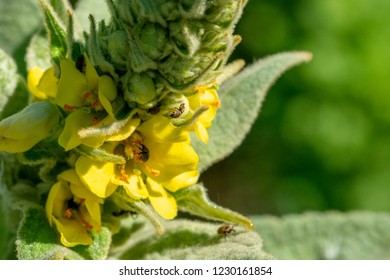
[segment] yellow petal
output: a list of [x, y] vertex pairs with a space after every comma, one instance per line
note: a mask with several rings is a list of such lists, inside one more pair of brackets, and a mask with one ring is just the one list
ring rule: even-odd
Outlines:
[[84, 199], [86, 200], [84, 201], [90, 201], [96, 204], [98, 203], [102, 204], [104, 201], [103, 199], [99, 197], [94, 194], [86, 187], [85, 187], [83, 183], [79, 184], [70, 184], [70, 188], [72, 193], [79, 198]]
[[92, 242], [92, 238], [90, 234], [89, 235], [82, 223], [77, 220], [62, 219], [60, 220], [55, 219], [54, 221], [56, 225], [57, 229], [61, 235], [61, 241], [64, 246], [71, 247], [78, 245], [90, 245]]
[[194, 124], [194, 129], [195, 133], [199, 140], [200, 140], [204, 143], [208, 143], [209, 138], [208, 136], [208, 132], [204, 125], [199, 121]]
[[43, 75], [44, 71], [41, 68], [37, 67], [33, 67], [28, 71], [27, 80], [27, 85], [29, 90], [36, 98], [41, 99], [46, 99], [47, 97], [47, 95], [43, 92], [38, 89], [38, 85], [40, 80]]
[[115, 84], [112, 79], [108, 76], [104, 75], [100, 77], [99, 81], [98, 90], [98, 94], [99, 100], [105, 110], [111, 117], [115, 119], [111, 103], [117, 96], [117, 93]]
[[193, 95], [188, 98], [189, 99], [190, 109], [195, 110], [201, 106], [206, 106], [209, 108], [204, 112], [203, 112], [195, 123], [195, 124], [188, 128], [190, 130], [194, 130], [196, 135], [202, 142], [207, 143], [209, 138], [207, 128], [211, 126], [212, 122], [215, 117], [217, 110], [220, 106], [220, 103], [217, 92], [214, 88], [210, 88], [203, 91], [199, 91], [198, 93]]
[[140, 123], [140, 119], [136, 118], [137, 119], [131, 119], [120, 129], [119, 133], [116, 133], [110, 136], [107, 136], [106, 141], [121, 141], [127, 139], [136, 129], [139, 125]]
[[147, 180], [147, 187], [149, 194], [149, 200], [151, 204], [154, 209], [159, 215], [165, 219], [169, 220], [175, 218], [177, 214], [177, 204], [175, 199], [168, 192], [164, 190], [163, 186], [148, 177]]
[[138, 200], [140, 199], [144, 199], [148, 197], [148, 192], [141, 176], [134, 173], [133, 171], [134, 167], [132, 163], [127, 163], [126, 166], [125, 171], [124, 169], [125, 174], [121, 174], [120, 170], [117, 170], [116, 175], [112, 180], [112, 183], [116, 185], [120, 185], [124, 187], [127, 193], [133, 198]]
[[44, 93], [49, 97], [55, 98], [57, 93], [57, 86], [58, 80], [56, 76], [55, 75], [54, 68], [49, 68], [43, 73], [42, 77], [39, 82], [38, 87], [39, 90]]
[[202, 105], [207, 105], [219, 107], [219, 100], [217, 92], [215, 89], [209, 89], [202, 93], [200, 93], [200, 98]]
[[110, 117], [115, 119], [115, 115], [114, 115], [112, 106], [110, 101], [105, 97], [99, 89], [98, 96], [99, 100], [105, 111], [107, 112]]
[[152, 141], [161, 142], [183, 142], [189, 140], [189, 136], [188, 132], [184, 131], [184, 130], [173, 125], [169, 119], [165, 117], [161, 116], [154, 116], [154, 117], [143, 123], [138, 129], [144, 137], [145, 139], [149, 138], [154, 140]]
[[67, 185], [64, 181], [59, 181], [52, 186], [49, 193], [47, 200], [46, 199], [45, 211], [50, 224], [51, 226], [54, 221], [55, 216], [56, 217], [58, 218], [62, 216], [65, 210], [64, 205], [63, 207], [63, 202], [70, 199], [72, 195]]
[[155, 180], [160, 183], [168, 181], [174, 177], [182, 173], [197, 169], [196, 168], [198, 163], [198, 157], [195, 151], [189, 144], [185, 142], [173, 143], [158, 143], [154, 142], [150, 139], [146, 139], [144, 142], [145, 146], [149, 149], [149, 158], [146, 165], [153, 169], [161, 171], [157, 177], [147, 170], [143, 171]]
[[60, 180], [62, 180], [70, 183], [76, 185], [82, 185], [82, 183], [79, 177], [74, 169], [69, 169], [60, 173], [57, 177]]
[[198, 181], [199, 175], [199, 171], [195, 170], [190, 171], [182, 173], [174, 177], [168, 181], [162, 184], [167, 189], [172, 192], [175, 192], [183, 188], [191, 186], [197, 183]]
[[116, 86], [113, 80], [108, 76], [106, 75], [104, 75], [100, 77], [98, 87], [100, 92], [110, 101], [112, 101], [116, 99], [117, 95], [117, 91]]
[[73, 106], [82, 106], [83, 102], [82, 96], [85, 91], [89, 90], [86, 77], [75, 67], [74, 63], [69, 60], [60, 60], [61, 76], [58, 85], [58, 89], [56, 97], [56, 104], [62, 107], [66, 105]]
[[91, 192], [100, 197], [105, 198], [111, 195], [115, 190], [117, 186], [111, 183], [115, 170], [115, 166], [113, 163], [94, 160], [84, 156], [81, 156], [76, 162], [76, 169], [77, 173], [80, 177], [81, 181], [89, 188]]
[[104, 143], [105, 139], [105, 137], [103, 136], [93, 136], [95, 137], [90, 137], [82, 138], [81, 140], [82, 144], [83, 144], [90, 147], [95, 148], [99, 147]]
[[93, 200], [90, 200], [86, 199], [82, 207], [80, 207], [80, 212], [83, 217], [89, 224], [91, 226], [93, 231], [98, 232], [101, 230], [101, 212], [99, 203]]
[[112, 181], [115, 184], [123, 186], [126, 191], [129, 195], [131, 197], [134, 199], [138, 200], [140, 199], [144, 199], [148, 197], [148, 192], [144, 183], [141, 177], [134, 174], [132, 174], [125, 180], [120, 180], [117, 178]]
[[195, 110], [199, 107], [202, 106], [200, 95], [201, 94], [198, 93], [194, 94], [188, 97], [188, 98], [190, 109]]
[[198, 122], [202, 122], [203, 125], [207, 128], [211, 126], [212, 122], [214, 119], [217, 111], [217, 107], [213, 106], [208, 106], [210, 107], [206, 110], [208, 111], [203, 112], [199, 118]]
[[84, 57], [86, 66], [85, 70], [85, 75], [88, 85], [89, 88], [92, 89], [96, 89], [98, 86], [99, 80], [99, 76], [96, 71], [96, 70], [92, 65], [87, 55], [84, 54]]
[[59, 137], [58, 142], [66, 151], [73, 149], [83, 143], [77, 132], [82, 127], [90, 126], [94, 118], [94, 114], [85, 113], [83, 110], [78, 110], [73, 112], [65, 119], [65, 123], [64, 128]]

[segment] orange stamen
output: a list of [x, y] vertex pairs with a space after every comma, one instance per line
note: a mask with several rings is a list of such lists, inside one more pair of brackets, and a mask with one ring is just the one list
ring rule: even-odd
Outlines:
[[71, 106], [71, 105], [66, 104], [62, 107], [67, 111], [73, 111], [76, 107], [75, 106]]
[[80, 210], [77, 210], [77, 213], [79, 217], [83, 223], [84, 225], [87, 229], [88, 230], [92, 230], [93, 226], [88, 223], [83, 216]]
[[70, 208], [69, 208], [65, 210], [64, 215], [67, 219], [70, 219], [72, 216], [72, 212]]
[[149, 172], [153, 175], [155, 176], [159, 176], [160, 175], [160, 171], [152, 168], [143, 163], [142, 162], [142, 166]]
[[100, 105], [100, 101], [98, 100], [94, 100], [91, 104], [92, 107], [95, 108]]
[[91, 93], [87, 91], [83, 93], [82, 98], [83, 99], [85, 100], [89, 98], [91, 94]]
[[203, 94], [204, 93], [206, 89], [205, 86], [195, 86], [195, 88], [199, 93]]
[[122, 165], [120, 166], [121, 170], [120, 168], [121, 175], [121, 179], [123, 180], [127, 180], [129, 177], [126, 173], [125, 169], [125, 165]]
[[96, 117], [91, 121], [92, 123], [92, 125], [96, 125], [100, 122], [99, 121]]

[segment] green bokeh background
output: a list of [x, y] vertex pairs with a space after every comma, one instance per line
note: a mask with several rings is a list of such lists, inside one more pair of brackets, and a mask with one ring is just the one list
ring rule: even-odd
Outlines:
[[314, 211], [339, 210], [343, 211], [356, 210], [389, 211], [390, 205], [390, 0], [329, 0], [323, 1], [301, 0], [250, 0], [235, 31], [244, 39], [234, 52], [234, 58], [243, 58], [249, 63], [264, 56], [287, 50], [306, 50], [313, 53], [313, 62], [288, 71], [271, 89], [263, 105], [262, 111], [252, 130], [243, 143], [231, 156], [207, 170], [201, 177], [209, 191], [212, 200], [222, 205], [245, 214], [272, 214], [276, 215]]

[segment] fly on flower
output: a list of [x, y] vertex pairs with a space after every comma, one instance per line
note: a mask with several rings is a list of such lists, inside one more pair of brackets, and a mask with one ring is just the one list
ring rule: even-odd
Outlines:
[[78, 70], [83, 74], [87, 73], [86, 72], [86, 60], [84, 55], [80, 55], [76, 60], [75, 62], [75, 66], [77, 69]]

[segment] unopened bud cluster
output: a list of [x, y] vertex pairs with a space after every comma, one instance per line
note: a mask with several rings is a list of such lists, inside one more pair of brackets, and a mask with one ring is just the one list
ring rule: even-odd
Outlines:
[[[195, 86], [204, 86], [212, 84], [234, 48], [240, 40], [239, 36], [233, 36], [233, 29], [247, 0], [195, 0], [187, 1], [161, 0], [155, 1], [119, 0], [115, 2], [108, 1], [112, 19], [108, 26], [102, 22], [96, 29], [96, 35], [100, 43], [97, 47], [94, 41], [94, 35], [89, 38], [89, 54], [92, 60], [99, 69], [106, 69], [109, 64], [121, 84], [124, 99], [130, 108], [136, 107], [156, 112], [157, 107], [163, 107], [166, 102], [161, 100], [174, 93], [178, 93], [188, 96], [197, 93]], [[166, 112], [171, 109], [170, 115], [177, 118], [179, 112], [190, 112], [189, 108], [182, 109], [187, 103], [180, 101], [171, 108], [161, 108], [161, 111]]]

